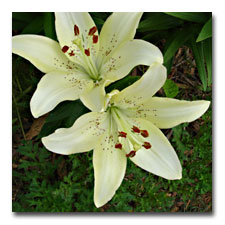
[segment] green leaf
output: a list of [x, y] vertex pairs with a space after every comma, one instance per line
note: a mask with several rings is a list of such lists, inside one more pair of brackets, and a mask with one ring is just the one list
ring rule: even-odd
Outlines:
[[208, 77], [208, 86], [210, 86], [212, 82], [212, 38], [209, 38], [203, 41], [203, 51], [205, 58], [206, 65], [207, 69]]
[[195, 42], [195, 38], [193, 36], [190, 41], [191, 41], [191, 47], [193, 52], [197, 67], [200, 78], [203, 85], [203, 90], [206, 91], [207, 85], [207, 76], [205, 68], [205, 63], [203, 51], [203, 44], [202, 42], [198, 43]]
[[205, 24], [202, 29], [200, 33], [199, 34], [198, 38], [197, 38], [196, 42], [199, 42], [206, 39], [210, 37], [212, 37], [212, 18], [210, 18]]
[[50, 12], [45, 12], [44, 15], [44, 31], [46, 36], [54, 40], [58, 39], [56, 38], [55, 27], [55, 20], [54, 13]]
[[66, 128], [71, 127], [77, 118], [78, 118], [85, 113], [89, 112], [89, 110], [82, 104], [80, 100], [75, 100], [77, 101], [66, 101], [59, 104], [55, 109], [50, 112], [43, 127], [41, 131], [40, 130], [39, 138], [42, 137], [46, 136], [54, 132], [56, 129], [61, 128]]
[[175, 82], [174, 82], [171, 80], [167, 79], [163, 87], [163, 89], [166, 95], [166, 97], [172, 98], [176, 97], [179, 92], [179, 89]]
[[23, 29], [22, 34], [39, 34], [43, 29], [43, 16], [40, 16], [38, 17], [33, 20]]
[[140, 79], [140, 76], [133, 76], [129, 75], [124, 78], [118, 81], [113, 83], [107, 87], [106, 88], [106, 92], [108, 93], [115, 89], [120, 90], [120, 91], [125, 88], [129, 86], [135, 82], [139, 79]]
[[169, 16], [163, 13], [146, 13], [144, 19], [139, 23], [138, 32], [146, 32], [154, 30], [163, 30], [179, 26], [183, 24], [183, 21], [174, 17]]
[[206, 21], [208, 17], [206, 13], [202, 12], [164, 12], [167, 14], [174, 17], [179, 18], [183, 20], [194, 22], [200, 23], [204, 23]]
[[188, 27], [184, 27], [184, 29], [180, 30], [173, 34], [171, 39], [169, 40], [167, 46], [169, 47], [165, 47], [164, 60], [165, 63], [171, 59], [174, 55], [178, 49], [180, 47], [185, 44], [188, 40], [193, 34], [193, 26], [186, 26]]

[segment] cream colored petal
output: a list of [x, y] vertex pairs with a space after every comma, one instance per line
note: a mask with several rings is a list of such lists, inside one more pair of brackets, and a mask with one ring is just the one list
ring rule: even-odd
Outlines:
[[163, 63], [163, 56], [161, 52], [157, 47], [153, 45], [148, 42], [141, 40], [132, 40], [124, 43], [121, 47], [117, 48], [110, 58], [108, 60], [102, 67], [100, 73], [108, 79], [114, 81], [122, 78], [128, 74], [135, 66], [140, 65], [144, 65], [149, 66], [155, 62], [157, 62], [161, 64]]
[[75, 35], [74, 32], [74, 25], [77, 25], [81, 34], [85, 35], [84, 38], [88, 35], [89, 29], [93, 27], [94, 26], [96, 26], [89, 13], [85, 12], [57, 12], [55, 13], [56, 23], [56, 31], [58, 39], [61, 45], [62, 46], [66, 45], [71, 44], [71, 41], [74, 40]]
[[88, 86], [92, 85], [92, 80], [90, 80], [88, 76], [84, 74], [78, 74], [74, 73], [70, 74], [68, 73], [55, 71], [47, 74], [42, 77], [32, 98], [30, 104], [32, 114], [36, 118], [50, 111], [59, 103], [66, 100], [74, 100], [78, 99], [80, 95]]
[[170, 128], [185, 122], [191, 122], [197, 119], [205, 113], [208, 108], [211, 102], [202, 100], [196, 101], [189, 101], [158, 97], [153, 97], [146, 102], [142, 108], [140, 108], [138, 112], [135, 110], [133, 111], [133, 115], [135, 112], [135, 116], [139, 117], [143, 117], [145, 113], [146, 120], [147, 119], [148, 119], [158, 127], [161, 128]]
[[158, 63], [153, 63], [150, 67], [146, 72], [138, 81], [126, 88], [116, 95], [113, 96], [111, 101], [117, 106], [121, 108], [131, 108], [139, 106], [154, 95], [163, 85], [166, 79], [166, 69], [163, 65]]
[[55, 153], [66, 155], [77, 153], [86, 152], [94, 149], [97, 144], [101, 141], [102, 136], [106, 129], [107, 125], [107, 114], [105, 113], [90, 112], [90, 113], [85, 114], [77, 119], [74, 124], [71, 128], [62, 128], [57, 130], [52, 134], [46, 137], [42, 138], [42, 142], [47, 149]]
[[126, 159], [124, 151], [119, 149], [115, 149], [115, 141], [109, 138], [110, 134], [105, 134], [103, 138], [101, 143], [94, 149], [93, 159], [94, 171], [95, 180], [94, 193], [94, 202], [96, 207], [100, 207], [107, 203], [110, 199], [111, 200], [119, 186], [120, 186], [125, 175], [126, 167]]
[[58, 42], [46, 37], [37, 35], [17, 35], [19, 36], [14, 36], [12, 39], [12, 52], [28, 60], [36, 67], [40, 70], [45, 73], [48, 73], [55, 70], [63, 71], [67, 71], [68, 65], [68, 60], [66, 56], [64, 55]]
[[118, 46], [126, 41], [132, 40], [134, 37], [141, 17], [143, 13], [137, 12], [116, 12], [112, 14], [111, 14], [104, 24], [101, 31], [100, 36], [100, 42], [98, 60], [98, 65], [100, 66], [106, 62], [108, 57], [110, 57], [115, 50]]
[[104, 110], [105, 94], [106, 96], [105, 89], [105, 82], [100, 82], [98, 85], [94, 84], [93, 85], [93, 86], [81, 95], [80, 98], [83, 104], [92, 111], [97, 111], [99, 112]]
[[[66, 45], [71, 47], [72, 41], [73, 41], [78, 37], [82, 42], [83, 45], [85, 45], [85, 48], [90, 47], [90, 50], [93, 54], [90, 55], [97, 54], [99, 45], [99, 41], [95, 44], [92, 43], [92, 36], [88, 35], [89, 31], [92, 27], [96, 26], [89, 13], [85, 12], [57, 12], [55, 13], [56, 23], [56, 30], [57, 36], [61, 46], [62, 47]], [[74, 25], [78, 26], [79, 30], [79, 34], [80, 35], [75, 37], [74, 30]], [[96, 31], [94, 35], [98, 35], [98, 31]], [[72, 60], [74, 59], [72, 58], [68, 57]]]
[[143, 169], [154, 174], [170, 180], [178, 179], [182, 179], [182, 170], [181, 165], [176, 153], [168, 140], [160, 130], [150, 122], [146, 120], [142, 119], [134, 119], [136, 126], [143, 130], [147, 130], [149, 134], [149, 137], [145, 138], [144, 141], [148, 142], [153, 146], [149, 149], [142, 148], [136, 152], [136, 156], [130, 158], [134, 163]]

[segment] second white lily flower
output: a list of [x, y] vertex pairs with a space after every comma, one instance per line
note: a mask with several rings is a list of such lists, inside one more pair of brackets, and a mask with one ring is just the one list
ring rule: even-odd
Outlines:
[[105, 87], [111, 83], [122, 78], [128, 74], [132, 68], [138, 65], [145, 65], [150, 66], [153, 62], [163, 63], [163, 57], [159, 49], [148, 42], [141, 40], [133, 40], [137, 28], [141, 17], [143, 13], [113, 13], [106, 21], [101, 30], [100, 37], [98, 34], [97, 28], [91, 17], [88, 13], [55, 13], [56, 21], [56, 31], [59, 43], [46, 37], [37, 35], [22, 35], [14, 36], [12, 42], [12, 47], [13, 53], [17, 54], [27, 59], [42, 72], [46, 73], [40, 81], [36, 90], [31, 100], [31, 111], [34, 117], [38, 117], [50, 111], [59, 103], [66, 100], [75, 100], [80, 98], [87, 107], [93, 111], [102, 111], [103, 109], [105, 94]]
[[160, 97], [152, 97], [163, 85], [166, 79], [166, 70], [164, 66], [158, 63], [154, 63], [148, 70], [138, 81], [120, 92], [115, 90], [106, 96], [104, 112], [91, 112], [79, 117], [71, 128], [64, 128], [56, 130], [55, 133], [43, 138], [42, 141], [46, 148], [53, 152], [66, 155], [76, 153], [86, 152], [94, 149], [93, 157], [93, 161], [95, 177], [94, 198], [95, 205], [99, 207], [108, 202], [113, 196], [120, 185], [124, 177], [126, 168], [127, 156], [137, 165], [143, 169], [157, 175], [170, 180], [181, 179], [182, 175], [182, 169], [178, 158], [172, 146], [159, 128], [170, 128], [184, 122], [190, 122], [198, 118], [208, 109], [210, 102], [201, 100], [192, 102]]

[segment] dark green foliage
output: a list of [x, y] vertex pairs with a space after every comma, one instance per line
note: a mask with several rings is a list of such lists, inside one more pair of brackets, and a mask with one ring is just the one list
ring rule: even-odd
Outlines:
[[44, 26], [44, 30], [45, 36], [46, 36], [54, 40], [57, 40], [55, 28], [55, 18], [54, 13], [50, 12], [45, 12], [44, 15], [44, 22], [43, 20]]
[[166, 12], [166, 14], [182, 19], [188, 21], [193, 22], [202, 23], [206, 21], [208, 17], [208, 13], [200, 12]]
[[[45, 149], [41, 142], [41, 138], [53, 132], [58, 128], [71, 126], [78, 117], [90, 111], [79, 100], [62, 102], [53, 110], [49, 113], [39, 135], [31, 140], [25, 140], [25, 135], [30, 128], [34, 120], [30, 112], [29, 102], [43, 74], [26, 60], [13, 54], [12, 61], [13, 66], [12, 71], [13, 109], [12, 116], [13, 151], [13, 191], [12, 195], [13, 199], [12, 210], [16, 212], [155, 212], [210, 212], [212, 208], [212, 114], [211, 108], [199, 119], [191, 123], [182, 125], [163, 131], [170, 141], [177, 153], [183, 167], [183, 176], [182, 180], [169, 181], [144, 171], [128, 160], [127, 170], [124, 180], [111, 201], [99, 209], [94, 206], [93, 198], [94, 186], [94, 174], [92, 160], [92, 152], [78, 154], [67, 156], [55, 154]], [[156, 45], [162, 50], [168, 73], [168, 79], [165, 84], [162, 91], [158, 92], [157, 96], [175, 97], [188, 100], [204, 99], [211, 100], [212, 64], [212, 39], [204, 26], [211, 17], [211, 13], [163, 13], [144, 13], [137, 31], [136, 38], [143, 39]], [[12, 22], [13, 35], [24, 33], [44, 35], [55, 40], [54, 14], [50, 12], [42, 13], [24, 13], [12, 13], [13, 24]], [[115, 89], [121, 90], [138, 80], [145, 71], [147, 67], [139, 66], [126, 77], [109, 85], [106, 89], [107, 93]], [[184, 56], [181, 60], [186, 62], [187, 68], [182, 64], [178, 67], [177, 53], [181, 47], [186, 52], [187, 46], [191, 48], [196, 64], [188, 57]], [[92, 12], [91, 15], [100, 31], [105, 20], [111, 13]], [[196, 71], [192, 74], [184, 71], [193, 66]], [[199, 34], [205, 38], [196, 43]], [[182, 83], [184, 77], [188, 80]], [[184, 69], [179, 71], [180, 66]]]
[[205, 64], [205, 59], [203, 51], [203, 42], [197, 43], [195, 41], [193, 37], [190, 42], [191, 42], [191, 47], [193, 51], [194, 56], [196, 61], [196, 63], [199, 73], [199, 75], [203, 85], [203, 90], [206, 90], [207, 86], [207, 76]]
[[120, 91], [125, 88], [129, 86], [135, 82], [139, 79], [140, 79], [140, 76], [131, 76], [129, 75], [125, 77], [124, 78], [113, 83], [107, 87], [106, 88], [106, 92], [108, 93], [115, 89], [120, 90]]

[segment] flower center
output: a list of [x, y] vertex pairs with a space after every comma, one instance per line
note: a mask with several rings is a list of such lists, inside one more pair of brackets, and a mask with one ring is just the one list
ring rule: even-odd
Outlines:
[[62, 49], [63, 53], [67, 54], [71, 59], [73, 62], [73, 59], [83, 67], [89, 75], [94, 81], [98, 81], [100, 79], [100, 75], [98, 71], [95, 63], [96, 53], [96, 45], [98, 42], [98, 35], [95, 35], [97, 28], [96, 26], [90, 28], [89, 31], [85, 30], [83, 35], [83, 33], [82, 33], [77, 25], [74, 25], [74, 38], [75, 39], [71, 40], [71, 45], [69, 46], [66, 45], [62, 47]]
[[144, 148], [147, 150], [152, 148], [150, 147], [152, 147], [150, 143], [147, 139], [149, 137], [149, 133], [146, 129], [142, 129], [135, 124], [132, 124], [132, 123], [131, 119], [130, 119], [121, 112], [119, 108], [111, 106], [110, 108], [110, 112], [113, 120], [114, 120], [117, 125], [118, 131], [118, 141], [115, 145], [115, 148], [120, 150], [129, 148], [129, 152], [126, 155], [126, 157], [133, 157], [137, 154], [135, 153], [142, 148]]

